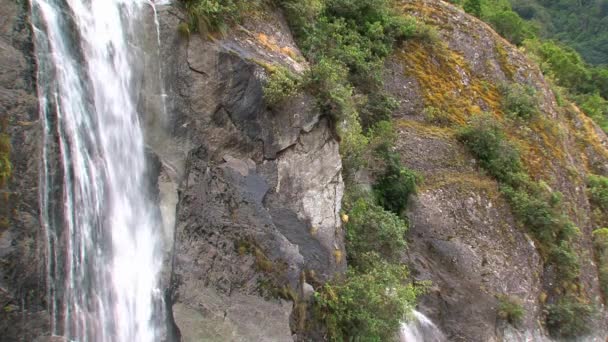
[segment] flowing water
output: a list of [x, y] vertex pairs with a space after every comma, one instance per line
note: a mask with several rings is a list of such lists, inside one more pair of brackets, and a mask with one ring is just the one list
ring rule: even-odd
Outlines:
[[49, 242], [49, 295], [53, 321], [53, 333], [75, 341], [143, 342], [160, 340], [163, 308], [159, 279], [162, 262], [162, 225], [157, 207], [150, 192], [143, 133], [139, 124], [142, 114], [138, 112], [138, 83], [145, 68], [139, 67], [142, 45], [141, 22], [154, 4], [141, 0], [31, 0], [38, 71], [38, 86], [41, 119], [44, 124], [45, 136], [41, 198], [42, 216]]
[[437, 326], [436, 327], [432, 321], [420, 312], [414, 310], [412, 321], [402, 324], [400, 332], [400, 342], [443, 342], [447, 340]]

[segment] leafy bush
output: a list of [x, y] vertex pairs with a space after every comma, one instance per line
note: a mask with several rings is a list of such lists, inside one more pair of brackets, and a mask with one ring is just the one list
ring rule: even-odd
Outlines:
[[359, 199], [354, 204], [349, 216], [349, 221], [346, 227], [346, 231], [347, 251], [349, 256], [349, 260], [355, 265], [361, 264], [361, 259], [367, 252], [376, 251], [385, 259], [391, 261], [397, 260], [406, 247], [405, 235], [408, 229], [406, 223], [395, 214], [385, 210], [380, 206], [364, 199]]
[[317, 295], [317, 309], [327, 325], [331, 341], [387, 341], [392, 339], [397, 331], [403, 318], [415, 307], [416, 299], [424, 290], [404, 282], [408, 276], [406, 266], [390, 264], [373, 253], [368, 253], [362, 256], [365, 261], [361, 267], [349, 269], [344, 280], [326, 284]]
[[498, 296], [499, 303], [498, 310], [498, 315], [501, 319], [505, 320], [511, 324], [516, 325], [520, 324], [524, 316], [525, 312], [521, 302], [518, 298], [505, 295], [500, 295], [502, 296]]
[[604, 210], [608, 210], [608, 177], [606, 177], [595, 175], [590, 175], [588, 178], [588, 191], [592, 202]]
[[267, 104], [271, 106], [277, 105], [286, 99], [297, 94], [300, 90], [302, 83], [301, 79], [292, 73], [287, 69], [283, 67], [275, 67], [270, 73], [270, 75], [264, 87], [264, 98]]
[[566, 241], [561, 241], [560, 243], [553, 246], [550, 256], [550, 260], [556, 265], [558, 274], [562, 281], [570, 282], [575, 280], [580, 275], [580, 265], [578, 257], [572, 245]]
[[381, 149], [380, 153], [386, 163], [386, 168], [384, 172], [378, 179], [374, 185], [374, 190], [376, 194], [379, 204], [386, 209], [398, 215], [402, 212], [405, 208], [411, 195], [416, 193], [416, 186], [419, 176], [412, 171], [402, 166], [398, 154], [391, 151]]
[[502, 182], [509, 182], [513, 175], [521, 172], [522, 168], [520, 158], [519, 151], [507, 142], [501, 125], [489, 115], [483, 115], [473, 119], [470, 124], [462, 129], [459, 134], [459, 140], [464, 143], [478, 160], [482, 168]]
[[581, 302], [578, 298], [568, 296], [560, 299], [554, 304], [547, 306], [547, 326], [551, 335], [557, 338], [572, 338], [585, 335], [590, 332], [590, 322], [594, 312], [593, 308], [589, 304]]
[[574, 95], [570, 99], [576, 102], [582, 110], [607, 132], [608, 130], [608, 102], [605, 97], [608, 96], [608, 68], [602, 67], [591, 67], [586, 64], [578, 53], [573, 49], [553, 41], [547, 41], [543, 42], [536, 40], [530, 40], [525, 42], [526, 50], [535, 56], [541, 66], [543, 73], [552, 77], [558, 85], [567, 89]]
[[600, 286], [604, 295], [605, 299], [608, 299], [608, 228], [603, 228], [593, 231], [593, 237], [594, 245], [596, 252], [596, 258], [598, 266], [598, 272], [599, 276]]
[[499, 34], [514, 44], [520, 45], [525, 41], [523, 40], [534, 38], [536, 35], [534, 28], [526, 22], [516, 13], [511, 10], [504, 10], [493, 14], [486, 19], [494, 28]]
[[608, 132], [608, 101], [601, 96], [597, 92], [592, 94], [584, 94], [573, 97], [577, 103], [582, 111], [587, 115], [592, 118], [594, 122], [598, 124], [605, 132]]
[[255, 5], [260, 1], [230, 0], [180, 0], [188, 14], [188, 25], [191, 32], [199, 32], [205, 34], [209, 32], [225, 31], [230, 23], [240, 20], [240, 17], [244, 9]]
[[465, 0], [463, 7], [463, 8], [466, 12], [479, 18], [482, 14], [482, 11], [481, 0]]
[[447, 113], [435, 107], [429, 106], [424, 109], [423, 114], [424, 117], [427, 122], [440, 126], [449, 126], [453, 124], [452, 120]]
[[392, 96], [380, 91], [368, 95], [365, 105], [361, 107], [360, 112], [361, 123], [365, 132], [377, 122], [390, 120], [393, 112], [399, 107], [399, 103]]
[[515, 83], [501, 86], [502, 98], [502, 106], [504, 111], [511, 116], [523, 119], [529, 119], [539, 114], [538, 103], [536, 95], [536, 90], [530, 86], [523, 85]]

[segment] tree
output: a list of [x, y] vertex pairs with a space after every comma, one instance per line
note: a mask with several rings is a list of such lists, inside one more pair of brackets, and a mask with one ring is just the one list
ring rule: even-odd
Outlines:
[[480, 17], [482, 12], [481, 5], [481, 0], [466, 0], [463, 7], [465, 11], [466, 12], [479, 18]]

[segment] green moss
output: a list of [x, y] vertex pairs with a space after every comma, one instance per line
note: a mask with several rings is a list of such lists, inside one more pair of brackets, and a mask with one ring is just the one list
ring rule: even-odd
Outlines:
[[5, 186], [7, 181], [11, 177], [12, 173], [12, 165], [10, 159], [11, 148], [10, 137], [4, 133], [0, 133], [0, 188]]

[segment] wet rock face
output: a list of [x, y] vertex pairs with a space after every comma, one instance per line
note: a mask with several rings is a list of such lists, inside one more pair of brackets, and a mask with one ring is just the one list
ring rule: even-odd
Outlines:
[[5, 133], [9, 135], [12, 148], [10, 155], [13, 168], [13, 176], [0, 191], [0, 220], [9, 224], [0, 224], [0, 333], [1, 339], [9, 341], [30, 341], [48, 332], [48, 317], [45, 311], [46, 280], [45, 237], [39, 223], [38, 189], [39, 167], [41, 152], [42, 131], [38, 121], [38, 112], [35, 85], [35, 68], [28, 16], [27, 1], [0, 0], [0, 125]]
[[293, 70], [302, 70], [303, 65], [257, 42], [258, 33], [297, 52], [281, 15], [273, 12], [265, 23], [245, 22], [246, 30], [236, 30], [215, 41], [206, 40], [196, 34], [184, 38], [175, 31], [183, 15], [176, 7], [159, 8], [163, 54], [169, 113], [169, 134], [164, 145], [175, 146], [183, 161], [183, 170], [177, 170], [180, 196], [176, 220], [175, 258], [172, 283], [174, 294], [173, 314], [184, 341], [216, 340], [237, 341], [264, 340], [281, 341], [294, 340], [290, 324], [293, 301], [303, 298], [309, 283], [322, 282], [345, 269], [343, 237], [339, 215], [343, 189], [339, 150], [326, 119], [320, 117], [312, 97], [303, 93], [272, 109], [266, 107], [263, 98], [263, 86], [267, 73], [261, 64], [280, 64]]

